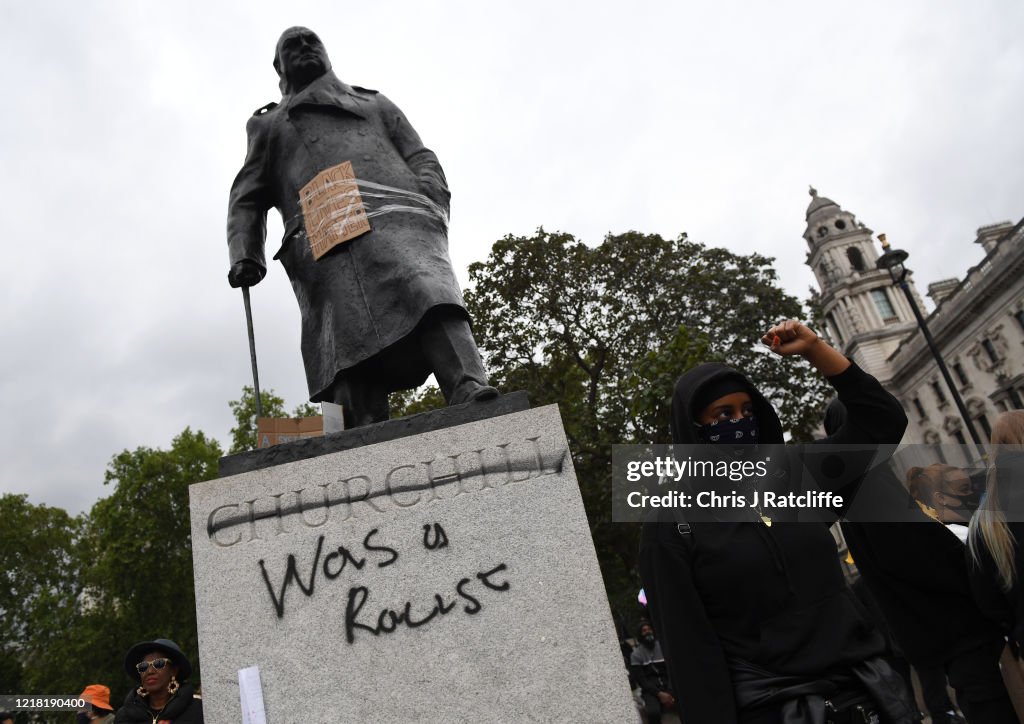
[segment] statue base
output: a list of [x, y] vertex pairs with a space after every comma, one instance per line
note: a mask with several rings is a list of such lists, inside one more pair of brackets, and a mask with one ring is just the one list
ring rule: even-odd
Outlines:
[[[438, 422], [398, 420], [321, 439], [324, 446], [346, 435], [372, 436], [375, 427], [388, 439], [318, 454], [193, 485], [190, 489], [198, 628], [206, 717], [213, 722], [241, 721], [239, 671], [259, 667], [266, 721], [483, 722], [534, 721], [634, 721], [636, 713], [559, 413], [552, 404], [401, 436], [393, 431]], [[526, 400], [524, 394], [466, 406], [480, 408]], [[425, 415], [474, 414], [451, 408]], [[291, 444], [305, 448], [313, 439]]]

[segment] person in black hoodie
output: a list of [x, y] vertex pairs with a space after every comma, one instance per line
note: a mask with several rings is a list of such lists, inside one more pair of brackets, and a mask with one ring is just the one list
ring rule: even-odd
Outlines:
[[[998, 626], [987, 620], [972, 597], [964, 546], [955, 534], [923, 512], [887, 465], [878, 465], [869, 472], [859, 502], [867, 503], [862, 519], [844, 521], [840, 526], [857, 567], [882, 611], [892, 633], [908, 661], [918, 669], [930, 711], [933, 706], [928, 699], [946, 700], [942, 712], [931, 710], [933, 724], [963, 721], [952, 710], [944, 691], [947, 676], [957, 695], [957, 702], [971, 724], [999, 724], [1016, 721], [1016, 715], [1004, 685], [998, 662], [1005, 642]], [[832, 436], [845, 425], [846, 411], [840, 400], [833, 400], [825, 410], [824, 431]], [[928, 696], [930, 688], [938, 696]], [[937, 683], [925, 686], [931, 678]]]
[[[885, 650], [884, 638], [869, 623], [843, 577], [834, 539], [825, 524], [779, 522], [750, 508], [748, 521], [680, 523], [678, 510], [663, 509], [641, 532], [640, 568], [652, 618], [659, 633], [682, 720], [688, 724], [825, 724], [829, 708], [872, 708], [892, 724], [904, 724], [916, 720], [903, 683], [879, 657]], [[717, 440], [756, 440], [759, 446], [783, 444], [783, 427], [773, 407], [743, 374], [724, 365], [709, 363], [690, 370], [677, 381], [672, 403], [672, 434], [674, 444], [712, 444]], [[762, 339], [779, 356], [800, 355], [829, 380], [849, 410], [848, 424], [828, 443], [898, 443], [908, 422], [900, 404], [871, 377], [800, 323], [790, 319], [771, 328]]]
[[129, 694], [115, 718], [115, 724], [152, 724], [156, 722], [175, 724], [203, 724], [202, 700], [195, 696], [194, 686], [186, 682], [192, 671], [191, 663], [175, 642], [167, 639], [157, 639], [134, 644], [126, 655], [124, 665], [126, 673], [141, 685]]

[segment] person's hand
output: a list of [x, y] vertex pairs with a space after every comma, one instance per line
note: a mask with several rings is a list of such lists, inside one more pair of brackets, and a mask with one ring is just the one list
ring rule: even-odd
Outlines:
[[762, 342], [770, 347], [772, 351], [781, 356], [801, 355], [805, 357], [819, 341], [818, 335], [804, 324], [795, 320], [786, 320], [771, 327], [762, 338]]
[[772, 351], [783, 357], [797, 355], [803, 356], [817, 371], [827, 377], [838, 375], [850, 367], [851, 362], [805, 325], [795, 320], [786, 320], [771, 327], [762, 338], [762, 342], [770, 347]]
[[263, 269], [257, 264], [251, 260], [243, 259], [233, 264], [230, 269], [228, 275], [229, 284], [233, 288], [254, 286], [260, 282], [264, 275]]
[[671, 706], [675, 704], [675, 699], [669, 692], [659, 691], [657, 694], [658, 699], [663, 706]]

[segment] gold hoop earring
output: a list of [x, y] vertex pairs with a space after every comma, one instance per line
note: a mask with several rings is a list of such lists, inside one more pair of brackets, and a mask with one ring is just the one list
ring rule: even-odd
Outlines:
[[177, 681], [175, 676], [172, 675], [167, 687], [169, 693], [173, 696], [179, 689], [180, 685]]
[[140, 684], [140, 686], [136, 691], [136, 692], [140, 697], [144, 698], [148, 696], [148, 691], [146, 691]]

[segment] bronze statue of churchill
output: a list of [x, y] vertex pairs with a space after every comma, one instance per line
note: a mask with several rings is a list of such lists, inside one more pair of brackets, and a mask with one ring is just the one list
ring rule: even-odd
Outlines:
[[[334, 73], [323, 44], [313, 31], [295, 26], [285, 31], [278, 41], [273, 65], [280, 76], [281, 102], [258, 109], [247, 123], [248, 150], [230, 193], [227, 233], [230, 258], [229, 282], [234, 287], [255, 285], [265, 276], [266, 215], [270, 207], [278, 208], [284, 223], [283, 241], [276, 255], [289, 275], [302, 315], [301, 347], [311, 400], [343, 404], [346, 428], [388, 419], [387, 393], [420, 385], [432, 371], [449, 405], [497, 396], [497, 391], [488, 384], [448, 253], [446, 218], [450, 196], [445, 177], [436, 155], [424, 145], [401, 111], [381, 93], [345, 84]], [[409, 197], [426, 196], [437, 213], [416, 213], [406, 208], [374, 216], [369, 232], [337, 246], [316, 261], [307, 242], [299, 191], [319, 172], [350, 160], [357, 179], [372, 189], [386, 187]]]

